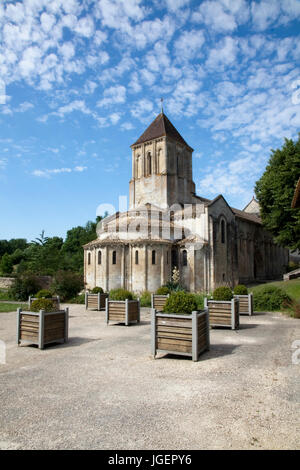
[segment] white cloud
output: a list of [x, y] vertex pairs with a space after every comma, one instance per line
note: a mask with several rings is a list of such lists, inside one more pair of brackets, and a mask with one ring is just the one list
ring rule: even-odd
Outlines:
[[167, 8], [172, 12], [175, 12], [180, 9], [189, 5], [190, 1], [191, 0], [165, 0]]
[[74, 101], [64, 106], [59, 107], [59, 109], [55, 112], [52, 114], [56, 114], [61, 117], [62, 117], [66, 114], [72, 113], [74, 111], [79, 111], [85, 114], [91, 114], [91, 112], [83, 100], [74, 100]]
[[87, 38], [91, 37], [94, 31], [94, 24], [93, 19], [89, 16], [88, 16], [81, 18], [77, 23], [77, 24], [74, 30], [78, 34]]
[[118, 123], [121, 117], [119, 113], [112, 113], [109, 117], [112, 124], [114, 125]]
[[125, 102], [126, 100], [126, 89], [125, 87], [120, 85], [121, 86], [116, 86], [110, 87], [104, 91], [103, 95], [103, 99], [102, 99], [97, 102], [97, 106], [100, 107], [104, 107], [115, 104], [121, 104]]
[[141, 120], [143, 122], [149, 120], [149, 116], [150, 114], [152, 118], [153, 112], [153, 102], [148, 99], [144, 98], [132, 104], [131, 112], [132, 116], [136, 118]]
[[258, 3], [256, 2], [252, 2], [251, 7], [252, 21], [256, 29], [260, 30], [260, 31], [264, 30], [277, 19], [280, 12], [280, 5], [278, 1], [271, 0], [271, 1], [266, 0]]
[[42, 54], [39, 48], [35, 46], [34, 46], [27, 48], [23, 53], [22, 58], [20, 62], [19, 67], [21, 74], [24, 78], [28, 78], [36, 74], [39, 68]]
[[84, 86], [84, 93], [89, 94], [93, 94], [98, 85], [97, 84], [97, 83], [91, 80], [87, 80]]
[[123, 123], [122, 123], [120, 127], [121, 127], [121, 130], [125, 130], [126, 131], [134, 129], [134, 127], [132, 123], [130, 122], [125, 122]]
[[55, 18], [55, 16], [43, 12], [40, 18], [41, 24], [42, 29], [46, 32], [49, 32], [53, 27], [56, 21]]
[[78, 172], [82, 172], [86, 170], [88, 168], [85, 166], [76, 166], [74, 169], [74, 171]]
[[237, 40], [227, 36], [221, 41], [217, 45], [217, 47], [210, 50], [207, 61], [206, 62], [206, 66], [211, 69], [215, 69], [226, 65], [230, 65], [234, 63], [236, 59], [236, 57], [238, 50], [238, 45]]
[[177, 39], [175, 43], [175, 47], [176, 55], [179, 61], [182, 61], [182, 59], [190, 59], [194, 57], [200, 57], [200, 52], [205, 41], [204, 34], [202, 30], [192, 30], [190, 31], [186, 31]]
[[82, 172], [86, 170], [88, 168], [85, 166], [76, 166], [72, 169], [67, 167], [51, 169], [39, 170], [34, 170], [32, 173], [33, 176], [45, 178], [49, 178], [53, 175], [63, 174], [66, 173], [68, 174], [74, 172]]
[[25, 102], [21, 103], [15, 111], [17, 112], [21, 112], [21, 113], [25, 112], [30, 109], [34, 107], [34, 105], [32, 103], [28, 102]]

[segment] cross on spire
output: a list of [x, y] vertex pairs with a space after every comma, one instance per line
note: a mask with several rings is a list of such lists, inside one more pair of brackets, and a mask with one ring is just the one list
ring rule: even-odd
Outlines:
[[160, 99], [161, 103], [161, 112], [163, 115], [163, 103], [164, 99], [162, 98]]

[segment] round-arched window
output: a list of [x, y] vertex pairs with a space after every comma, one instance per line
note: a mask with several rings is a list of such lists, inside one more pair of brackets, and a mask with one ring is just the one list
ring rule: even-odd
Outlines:
[[182, 264], [183, 266], [187, 266], [187, 250], [183, 250], [182, 255]]

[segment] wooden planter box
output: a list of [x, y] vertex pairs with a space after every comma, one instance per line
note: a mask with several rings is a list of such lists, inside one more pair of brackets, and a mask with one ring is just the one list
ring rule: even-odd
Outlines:
[[237, 298], [239, 301], [239, 314], [242, 315], [247, 315], [251, 316], [253, 313], [253, 294], [251, 293], [247, 295], [234, 295], [234, 298]]
[[86, 309], [91, 309], [100, 311], [101, 310], [105, 310], [106, 299], [108, 298], [108, 294], [106, 293], [91, 294], [86, 292], [85, 295], [85, 303]]
[[[60, 297], [58, 296], [52, 296], [54, 297], [47, 298], [47, 300], [51, 300], [53, 303], [54, 308], [57, 308], [55, 309], [60, 310]], [[30, 310], [32, 302], [40, 299], [30, 296], [29, 295], [28, 306], [29, 310]]]
[[68, 308], [54, 312], [45, 312], [43, 309], [38, 312], [33, 312], [23, 311], [20, 307], [17, 312], [17, 340], [18, 346], [22, 341], [33, 344], [37, 344], [40, 349], [43, 349], [46, 344], [58, 342], [68, 342], [68, 323], [69, 313]]
[[234, 298], [230, 301], [223, 301], [209, 300], [205, 297], [204, 302], [205, 309], [207, 307], [209, 312], [210, 326], [213, 327], [229, 327], [234, 330], [239, 328], [239, 299]]
[[195, 311], [190, 315], [165, 314], [152, 309], [151, 331], [152, 353], [155, 359], [157, 352], [163, 352], [192, 357], [193, 361], [198, 361], [200, 354], [209, 349], [210, 345], [209, 332], [209, 319], [208, 310], [200, 311]]
[[106, 300], [106, 319], [107, 325], [110, 321], [120, 323], [125, 323], [126, 326], [129, 326], [130, 323], [136, 321], [138, 324], [140, 321], [140, 300], [130, 300], [120, 301], [108, 300], [108, 297]]
[[169, 298], [169, 294], [165, 295], [152, 294], [151, 297], [151, 307], [157, 311], [158, 311], [162, 312], [168, 298]]

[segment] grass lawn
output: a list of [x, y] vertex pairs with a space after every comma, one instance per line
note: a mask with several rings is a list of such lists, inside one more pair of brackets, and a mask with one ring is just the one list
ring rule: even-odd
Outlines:
[[282, 289], [293, 299], [297, 301], [300, 301], [300, 277], [299, 279], [295, 279], [287, 281], [280, 281], [262, 284], [247, 288], [253, 293], [258, 292], [267, 286], [273, 286], [278, 287]]
[[28, 308], [28, 307], [27, 303], [22, 304], [16, 303], [17, 304], [11, 303], [0, 302], [0, 312], [10, 312], [14, 311], [16, 312], [18, 308], [22, 308], [23, 310], [27, 310]]
[[9, 297], [8, 293], [8, 289], [0, 289], [0, 300], [10, 300]]

